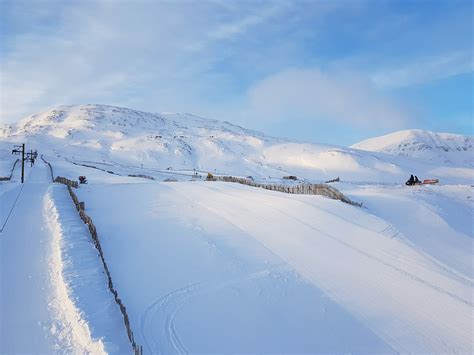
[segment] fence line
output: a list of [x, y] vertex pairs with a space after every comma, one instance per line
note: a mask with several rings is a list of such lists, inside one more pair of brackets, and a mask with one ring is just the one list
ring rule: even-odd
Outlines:
[[257, 183], [250, 179], [246, 178], [241, 178], [230, 176], [214, 176], [209, 178], [206, 180], [215, 181], [220, 181], [237, 183], [259, 188], [286, 193], [295, 194], [320, 195], [347, 203], [351, 205], [361, 207], [362, 203], [352, 201], [341, 192], [335, 188], [326, 184], [312, 184], [306, 183], [292, 186], [288, 186], [275, 184], [265, 184]]
[[13, 175], [14, 170], [16, 166], [19, 161], [19, 159], [16, 159], [14, 163], [13, 164], [12, 168], [10, 172], [10, 175], [5, 177], [0, 177], [0, 181], [10, 181]]
[[128, 174], [128, 177], [130, 177], [143, 178], [151, 180], [155, 180], [156, 179], [152, 176], [141, 174]]
[[55, 182], [60, 183], [66, 185], [70, 187], [78, 188], [79, 186], [78, 182], [77, 181], [68, 179], [64, 177], [58, 176], [57, 176], [54, 181]]
[[[114, 286], [111, 274], [104, 256], [103, 250], [98, 236], [97, 229], [90, 216], [86, 214], [83, 208], [84, 207], [83, 203], [79, 202], [78, 198], [72, 188], [78, 188], [78, 184], [77, 181], [73, 181], [66, 178], [58, 176], [54, 181], [55, 182], [66, 185], [70, 196], [82, 221], [87, 225], [96, 249], [97, 249], [108, 281], [108, 288], [113, 295], [116, 303], [119, 307], [121, 312], [128, 337], [135, 355], [143, 355], [143, 348], [136, 343], [133, 332], [131, 327], [127, 310]], [[43, 161], [50, 167], [51, 177], [53, 177], [53, 170], [51, 164], [42, 157]]]
[[52, 182], [54, 182], [54, 175], [52, 165], [47, 161], [46, 160], [42, 154], [41, 157], [41, 158], [43, 161], [49, 168]]
[[95, 246], [98, 251], [106, 275], [108, 280], [108, 285], [109, 289], [114, 296], [115, 301], [118, 305], [122, 314], [128, 337], [131, 343], [133, 350], [136, 355], [142, 354], [142, 347], [136, 343], [133, 332], [131, 328], [128, 314], [126, 308], [118, 294], [118, 292], [114, 287], [112, 278], [107, 264], [104, 255], [97, 232], [97, 230], [90, 216], [88, 216], [82, 208], [77, 196], [70, 185], [67, 185], [67, 188], [81, 219], [87, 225]]
[[66, 161], [73, 164], [78, 166], [82, 166], [86, 167], [91, 168], [105, 172], [106, 172], [113, 175], [118, 175], [120, 176], [121, 174], [116, 173], [113, 171], [100, 168], [92, 165], [77, 163], [73, 161], [68, 160], [70, 159], [65, 158]]

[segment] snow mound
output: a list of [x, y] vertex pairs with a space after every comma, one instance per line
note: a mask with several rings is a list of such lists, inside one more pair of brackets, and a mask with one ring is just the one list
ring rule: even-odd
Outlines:
[[352, 148], [376, 152], [382, 152], [394, 155], [404, 156], [428, 160], [450, 165], [474, 167], [474, 138], [472, 137], [448, 133], [438, 133], [417, 129], [401, 131], [378, 137], [368, 139], [353, 145]]

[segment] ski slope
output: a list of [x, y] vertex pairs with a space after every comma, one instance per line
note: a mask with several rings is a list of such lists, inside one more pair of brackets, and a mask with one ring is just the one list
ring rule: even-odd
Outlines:
[[[411, 234], [401, 239], [396, 226], [364, 210], [320, 197], [288, 195], [234, 184], [213, 182], [161, 183], [151, 182], [100, 184], [82, 187], [78, 193], [87, 203], [87, 209], [101, 233], [102, 243], [117, 285], [130, 312], [133, 325], [140, 330], [140, 341], [152, 353], [267, 352], [363, 352], [465, 353], [472, 351], [472, 269], [453, 268], [411, 243]], [[470, 258], [473, 249], [463, 252]]]
[[[64, 106], [27, 118], [17, 125], [0, 130], [0, 176], [8, 175], [15, 158], [10, 154], [12, 145], [26, 141], [27, 149], [37, 148], [53, 165], [54, 174], [74, 179], [85, 174], [90, 182], [75, 191], [96, 226], [115, 288], [126, 306], [137, 343], [148, 353], [473, 353], [473, 237], [473, 168], [458, 149], [463, 138], [451, 142], [450, 163], [425, 150], [423, 156], [390, 154], [274, 138], [227, 123], [186, 114], [155, 114], [102, 105]], [[86, 226], [81, 221], [64, 186], [51, 183], [48, 168], [39, 160], [34, 168], [26, 167], [27, 178], [23, 187], [19, 182], [19, 164], [11, 181], [0, 182], [0, 222], [6, 226], [0, 234], [1, 271], [0, 276], [0, 353], [129, 353], [130, 346], [119, 310], [107, 286], [107, 280]], [[332, 185], [356, 202], [363, 202], [363, 209], [319, 196], [290, 195], [231, 183], [201, 181], [206, 174], [248, 176], [261, 183], [294, 184], [283, 176], [298, 175], [298, 182], [320, 182], [340, 175], [341, 181]], [[406, 187], [402, 184], [410, 174], [440, 178], [441, 185]]]

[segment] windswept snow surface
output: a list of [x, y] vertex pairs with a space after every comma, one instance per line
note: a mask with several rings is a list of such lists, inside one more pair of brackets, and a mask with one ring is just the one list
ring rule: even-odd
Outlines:
[[[229, 183], [207, 182], [160, 183], [153, 182], [133, 183], [122, 182], [90, 185], [81, 188], [78, 195], [88, 203], [87, 209], [98, 229], [111, 272], [129, 310], [133, 327], [140, 330], [137, 340], [153, 353], [266, 352], [331, 352], [376, 353], [399, 352], [430, 353], [434, 352], [467, 353], [472, 352], [473, 292], [472, 267], [467, 261], [472, 255], [472, 232], [464, 225], [464, 231], [444, 235], [445, 230], [432, 227], [432, 250], [407, 228], [403, 238], [399, 228], [405, 223], [399, 220], [387, 221], [370, 212], [321, 197], [288, 195]], [[457, 251], [438, 258], [446, 240], [451, 240]]]
[[[221, 121], [210, 120], [187, 114], [155, 114], [102, 105], [64, 106], [31, 117], [0, 131], [0, 176], [7, 175], [15, 157], [10, 156], [12, 145], [26, 141], [27, 149], [37, 149], [53, 164], [54, 174], [74, 179], [85, 174], [90, 182], [76, 190], [80, 199], [86, 203], [86, 212], [93, 218], [116, 289], [125, 304], [136, 339], [147, 353], [473, 353], [473, 185], [474, 169], [462, 148], [453, 150], [448, 161], [428, 149], [423, 157], [414, 154], [398, 155], [274, 138]], [[34, 169], [27, 168], [27, 183], [21, 188], [17, 167], [11, 182], [0, 182], [0, 220], [10, 219], [1, 237], [1, 325], [0, 352], [129, 352], [129, 348], [121, 317], [108, 291], [97, 253], [63, 186], [51, 186], [49, 172], [40, 161]], [[298, 175], [298, 182], [319, 182], [339, 176], [342, 182], [332, 185], [365, 207], [359, 208], [318, 196], [291, 195], [229, 183], [201, 181], [207, 173], [249, 176], [260, 182], [291, 184], [284, 175]], [[440, 178], [441, 185], [406, 187], [402, 184], [412, 172], [422, 178]]]

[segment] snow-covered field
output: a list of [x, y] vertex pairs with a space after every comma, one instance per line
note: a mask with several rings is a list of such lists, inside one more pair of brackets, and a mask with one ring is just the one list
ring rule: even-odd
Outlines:
[[[101, 117], [76, 114], [95, 110], [79, 107], [62, 114], [41, 115], [36, 125], [27, 124], [14, 134], [0, 139], [6, 154], [12, 143], [25, 139], [30, 147], [36, 146], [52, 164], [55, 174], [75, 179], [85, 174], [90, 182], [75, 191], [95, 223], [115, 287], [127, 308], [135, 338], [145, 353], [473, 353], [473, 168], [468, 164], [443, 163], [344, 148], [278, 140], [225, 123], [187, 116], [163, 116], [160, 124], [168, 122], [156, 136], [168, 131], [168, 147], [160, 153], [145, 140], [141, 146], [135, 137], [151, 133], [143, 128], [155, 125], [156, 116], [129, 111], [129, 120], [121, 121], [125, 109], [100, 107]], [[19, 165], [11, 182], [0, 182], [0, 223], [7, 222], [1, 236], [0, 353], [36, 352], [49, 353], [122, 353], [131, 351], [119, 309], [107, 287], [107, 280], [87, 229], [78, 216], [65, 186], [51, 183], [48, 168], [40, 161], [28, 171], [25, 186], [19, 184]], [[284, 184], [283, 175], [296, 174], [303, 181], [317, 182], [339, 175], [342, 181], [332, 185], [354, 200], [363, 203], [362, 209], [319, 196], [292, 195], [236, 184], [193, 179], [194, 168], [203, 176], [208, 172], [252, 177], [256, 180]], [[407, 187], [402, 183], [411, 172], [441, 179], [440, 185]], [[127, 152], [110, 147], [126, 136], [132, 141]], [[100, 126], [95, 147], [90, 146], [94, 131], [83, 130], [83, 125]], [[185, 144], [191, 148], [185, 164], [179, 157]], [[130, 174], [151, 175], [155, 180], [126, 176]], [[61, 123], [64, 117], [73, 118], [74, 125]], [[13, 160], [5, 154], [3, 164], [7, 167]], [[111, 111], [114, 124], [105, 123]], [[217, 140], [219, 151], [209, 143]], [[171, 177], [178, 182], [162, 182]], [[124, 132], [120, 138], [114, 128]]]

